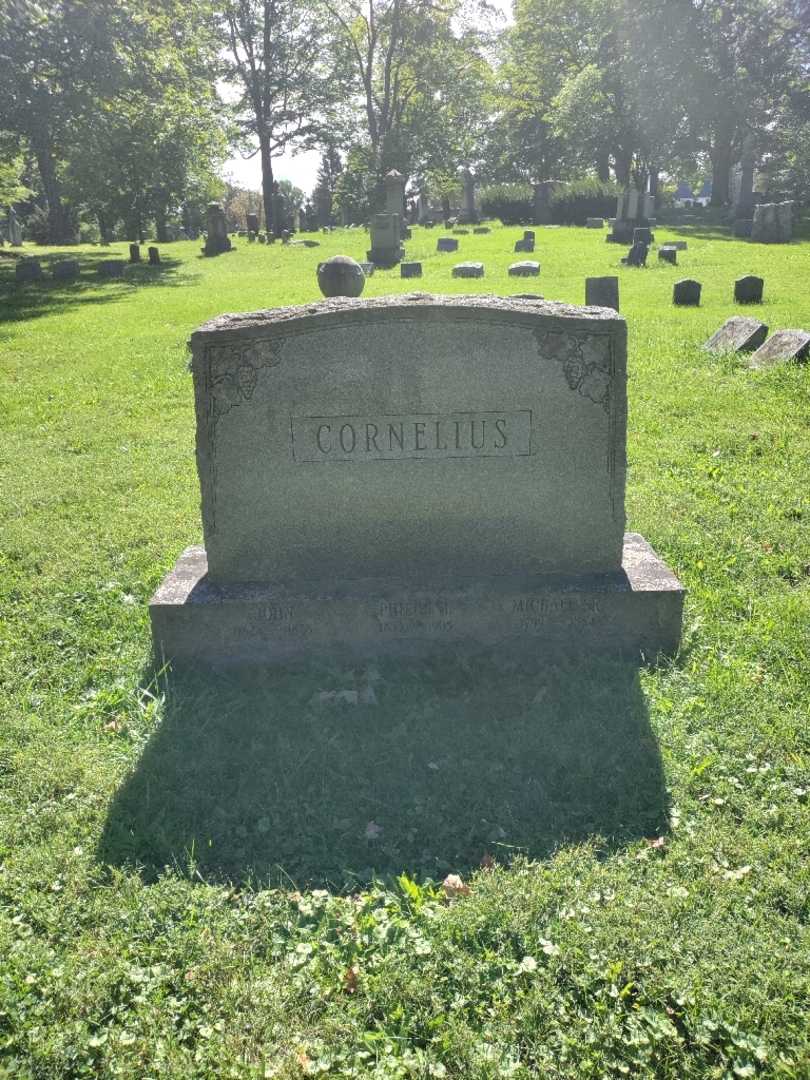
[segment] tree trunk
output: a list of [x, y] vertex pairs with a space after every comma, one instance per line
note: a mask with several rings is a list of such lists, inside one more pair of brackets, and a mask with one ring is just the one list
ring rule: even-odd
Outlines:
[[168, 243], [167, 212], [165, 204], [160, 203], [156, 208], [155, 213], [155, 221], [156, 239], [158, 243]]
[[729, 199], [730, 175], [732, 160], [732, 139], [731, 132], [723, 127], [717, 134], [711, 150], [712, 174], [712, 193], [710, 205], [715, 206], [722, 206], [728, 203]]
[[599, 155], [595, 163], [596, 172], [600, 181], [604, 182], [608, 182], [610, 178], [609, 156], [605, 153]]
[[269, 139], [260, 136], [260, 156], [262, 175], [262, 199], [264, 210], [266, 231], [279, 238], [282, 230], [282, 224], [280, 220], [276, 220], [274, 196], [274, 179], [272, 163], [272, 158]]
[[624, 152], [618, 151], [614, 155], [614, 170], [617, 183], [624, 188], [629, 186], [630, 180], [630, 175], [631, 157]]
[[57, 175], [56, 165], [53, 152], [47, 132], [39, 128], [31, 135], [31, 144], [37, 163], [43, 190], [48, 206], [48, 242], [52, 244], [67, 244], [74, 240], [68, 215], [62, 200], [61, 184]]

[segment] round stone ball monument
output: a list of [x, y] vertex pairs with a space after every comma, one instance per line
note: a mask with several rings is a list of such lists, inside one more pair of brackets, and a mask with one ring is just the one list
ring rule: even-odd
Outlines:
[[319, 264], [317, 272], [318, 283], [322, 294], [326, 297], [359, 297], [363, 291], [365, 284], [365, 276], [362, 268], [359, 263], [349, 256], [337, 255]]

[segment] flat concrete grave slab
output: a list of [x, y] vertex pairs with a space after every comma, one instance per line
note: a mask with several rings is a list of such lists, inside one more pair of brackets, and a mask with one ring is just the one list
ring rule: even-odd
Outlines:
[[540, 266], [539, 262], [527, 260], [510, 264], [508, 271], [509, 276], [526, 277], [538, 276], [540, 271]]
[[766, 339], [768, 328], [765, 324], [756, 319], [742, 316], [733, 316], [726, 321], [705, 344], [704, 348], [711, 352], [747, 352], [757, 349]]
[[508, 643], [509, 648], [629, 652], [649, 656], [674, 651], [679, 640], [683, 589], [641, 538], [624, 534], [626, 398], [626, 326], [612, 311], [506, 297], [404, 295], [366, 299], [343, 299], [212, 319], [191, 336], [205, 552], [195, 548], [184, 554], [151, 602], [155, 649], [169, 658], [220, 663], [285, 661], [310, 654], [430, 653], [445, 645], [479, 648]]
[[810, 332], [802, 330], [786, 329], [774, 333], [753, 354], [750, 361], [750, 367], [754, 369], [764, 368], [780, 362], [806, 360], [810, 352]]
[[484, 264], [479, 262], [463, 262], [453, 266], [451, 275], [455, 278], [480, 278], [484, 277]]

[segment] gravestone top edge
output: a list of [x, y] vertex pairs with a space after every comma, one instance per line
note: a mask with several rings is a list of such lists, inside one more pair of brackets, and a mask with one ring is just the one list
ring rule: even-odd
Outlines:
[[448, 295], [413, 293], [367, 298], [332, 298], [301, 305], [239, 313], [226, 313], [205, 322], [192, 333], [189, 344], [193, 347], [215, 337], [220, 341], [223, 335], [240, 335], [274, 328], [325, 329], [346, 320], [355, 322], [364, 315], [370, 318], [390, 316], [407, 317], [417, 312], [439, 316], [445, 314], [450, 317], [521, 316], [531, 322], [538, 322], [549, 317], [559, 319], [573, 329], [587, 330], [590, 324], [617, 324], [612, 327], [599, 327], [603, 331], [625, 326], [625, 320], [610, 308], [577, 306], [553, 301], [526, 301], [511, 297], [494, 297], [490, 295]]

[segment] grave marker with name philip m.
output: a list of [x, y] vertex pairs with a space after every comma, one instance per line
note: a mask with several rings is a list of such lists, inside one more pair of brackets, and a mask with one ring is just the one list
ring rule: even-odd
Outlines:
[[311, 655], [426, 654], [445, 646], [473, 649], [503, 645], [514, 651], [669, 653], [678, 648], [683, 589], [641, 536], [625, 533], [626, 327], [611, 311], [508, 298], [412, 295], [342, 300], [216, 318], [191, 335], [204, 546], [187, 548], [150, 603], [156, 652], [179, 662], [270, 663]]

